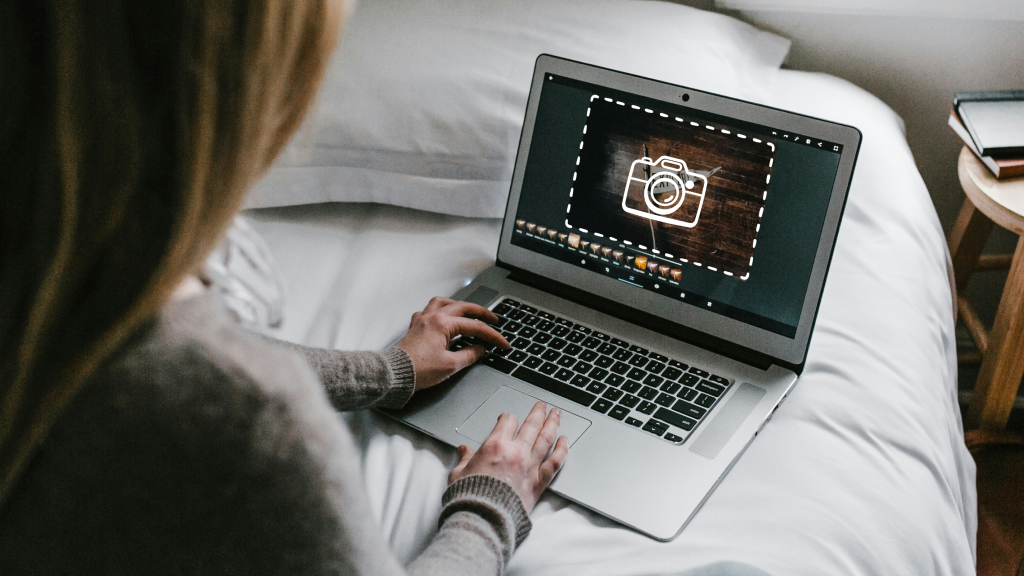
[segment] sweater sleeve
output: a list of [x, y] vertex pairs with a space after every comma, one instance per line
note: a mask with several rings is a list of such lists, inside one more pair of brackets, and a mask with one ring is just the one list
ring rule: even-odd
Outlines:
[[365, 351], [353, 352], [313, 348], [260, 336], [268, 343], [291, 351], [303, 357], [318, 376], [335, 408], [342, 411], [347, 411], [371, 408], [400, 408], [408, 402], [415, 390], [415, 374], [412, 360], [404, 350], [396, 347], [389, 348], [382, 353]]

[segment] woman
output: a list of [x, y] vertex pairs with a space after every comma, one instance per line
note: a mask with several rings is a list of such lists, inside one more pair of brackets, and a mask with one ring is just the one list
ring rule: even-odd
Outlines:
[[[0, 4], [0, 374], [0, 574], [97, 573], [402, 574], [378, 531], [359, 481], [357, 453], [334, 408], [395, 407], [481, 357], [480, 346], [449, 353], [445, 347], [454, 334], [469, 334], [501, 347], [509, 344], [484, 323], [494, 316], [479, 306], [436, 299], [413, 317], [408, 334], [385, 354], [299, 350], [307, 359], [238, 331], [192, 275], [239, 208], [245, 190], [269, 165], [304, 116], [330, 53], [344, 9], [331, 0], [207, 0], [147, 2], [127, 0], [15, 0]], [[519, 429], [515, 418], [505, 414], [477, 453], [461, 446], [434, 541], [407, 569], [418, 574], [500, 573], [529, 528], [528, 514], [568, 452], [564, 437], [555, 442], [559, 411], [537, 406]]]

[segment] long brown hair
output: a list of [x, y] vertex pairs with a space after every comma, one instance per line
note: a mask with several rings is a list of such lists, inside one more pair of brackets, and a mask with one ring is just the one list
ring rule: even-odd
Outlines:
[[8, 498], [19, 475], [57, 417], [96, 368], [131, 334], [159, 311], [176, 285], [207, 255], [240, 205], [244, 192], [282, 148], [311, 103], [337, 35], [343, 8], [330, 0], [9, 0], [0, 3], [0, 505]]

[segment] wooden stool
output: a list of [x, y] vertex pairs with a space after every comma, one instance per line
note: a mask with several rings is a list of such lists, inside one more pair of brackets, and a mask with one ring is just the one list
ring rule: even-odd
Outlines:
[[[965, 425], [965, 429], [1001, 430], [1006, 426], [1024, 371], [1024, 177], [998, 181], [966, 147], [961, 150], [958, 162], [959, 179], [966, 195], [961, 211], [949, 239], [957, 293], [958, 311], [974, 341], [981, 357], [981, 366]], [[1004, 269], [1009, 267], [1009, 275], [1005, 285], [991, 333], [987, 332], [972, 307], [962, 295], [974, 270]], [[994, 223], [1021, 236], [1013, 255], [982, 256], [981, 252], [991, 232]]]

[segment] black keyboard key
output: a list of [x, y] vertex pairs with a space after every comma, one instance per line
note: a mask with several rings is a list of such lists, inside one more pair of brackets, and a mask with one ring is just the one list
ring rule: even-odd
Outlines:
[[541, 356], [544, 360], [553, 362], [557, 360], [562, 354], [554, 350], [549, 349], [544, 352]]
[[537, 316], [531, 314], [527, 314], [521, 321], [524, 325], [533, 327], [539, 324], [540, 320]]
[[556, 317], [553, 315], [547, 312], [543, 311], [537, 311], [536, 315], [547, 320], [553, 321]]
[[598, 346], [596, 350], [600, 353], [609, 356], [613, 354], [618, 348], [611, 344], [607, 342], [603, 342], [600, 346]]
[[546, 344], [554, 338], [550, 334], [543, 332], [539, 332], [533, 337], [533, 341], [542, 344]]
[[681, 429], [689, 431], [696, 425], [696, 420], [687, 417], [667, 409], [660, 407], [654, 415], [655, 417], [665, 421]]
[[499, 316], [495, 322], [491, 323], [491, 325], [497, 328], [499, 328], [510, 322], [508, 319]]
[[501, 303], [511, 307], [516, 307], [521, 306], [519, 302], [513, 299], [509, 298], [504, 298]]
[[639, 391], [638, 395], [642, 398], [646, 400], [651, 400], [655, 399], [658, 395], [658, 391], [654, 388], [643, 386], [643, 388]]
[[514, 321], [511, 321], [501, 328], [503, 332], [514, 333], [521, 329], [523, 326], [522, 324]]
[[610, 340], [610, 336], [601, 332], [597, 331], [593, 331], [592, 336], [606, 342]]
[[580, 332], [574, 330], [569, 333], [566, 337], [567, 340], [574, 343], [579, 343], [586, 339], [586, 335]]
[[566, 368], [570, 368], [576, 363], [576, 359], [571, 356], [563, 355], [557, 360], [557, 364], [561, 366]]
[[524, 304], [520, 304], [519, 308], [522, 310], [531, 314], [535, 314], [538, 310], [534, 307], [529, 305]]
[[508, 314], [513, 308], [504, 303], [501, 303], [496, 306], [492, 310], [496, 315], [500, 316], [504, 316]]
[[527, 313], [521, 310], [513, 310], [505, 316], [511, 320], [515, 320], [517, 321], [525, 317]]
[[705, 393], [718, 397], [725, 391], [725, 387], [721, 385], [706, 381], [702, 381], [695, 386], [696, 390]]
[[558, 370], [558, 366], [550, 362], [546, 362], [537, 370], [542, 373], [549, 376], [553, 375]]
[[672, 407], [673, 410], [684, 415], [694, 419], [701, 419], [707, 411], [706, 409], [682, 400], [677, 400]]
[[684, 371], [690, 367], [684, 363], [674, 359], [670, 359], [667, 363], [671, 366]]
[[695, 400], [695, 404], [705, 408], [710, 408], [714, 404], [716, 399], [712, 396], [707, 394], [701, 393], [699, 397]]
[[685, 374], [679, 381], [683, 384], [691, 387], [696, 385], [700, 381], [699, 377], [693, 374]]
[[529, 346], [526, 349], [527, 352], [533, 355], [539, 355], [546, 351], [546, 348], [542, 345], [538, 343], [534, 343]]
[[657, 361], [651, 361], [645, 368], [648, 372], [656, 374], [660, 373], [665, 368], [665, 364]]
[[562, 318], [556, 318], [556, 323], [567, 327], [571, 329], [574, 325], [572, 322], [566, 319]]
[[529, 326], [525, 326], [519, 330], [518, 334], [522, 337], [527, 338], [531, 338], [539, 332], [534, 328]]
[[626, 342], [620, 339], [614, 337], [610, 339], [610, 343], [622, 348], [628, 348], [630, 345]]
[[514, 362], [521, 362], [529, 357], [529, 355], [521, 350], [516, 350], [508, 356], [508, 359]]
[[458, 351], [463, 349], [468, 346], [468, 343], [461, 339], [450, 343], [448, 347], [449, 351]]
[[647, 349], [636, 345], [631, 345], [630, 350], [636, 353], [641, 354], [646, 356], [649, 352]]
[[649, 357], [659, 362], [664, 363], [668, 363], [668, 358], [665, 356], [658, 353], [652, 351], [648, 353]]
[[640, 401], [638, 397], [628, 394], [627, 394], [618, 402], [621, 404], [629, 408], [635, 407]]
[[661, 393], [655, 401], [655, 403], [666, 407], [670, 407], [676, 402], [676, 398], [674, 396], [667, 393]]
[[611, 386], [616, 387], [622, 384], [626, 380], [623, 376], [616, 374], [610, 374], [604, 381]]
[[531, 342], [525, 338], [519, 337], [521, 338], [517, 338], [510, 343], [514, 348], [521, 350], [526, 348], [530, 346]]
[[643, 430], [649, 432], [658, 436], [662, 436], [667, 430], [667, 426], [662, 423], [652, 419], [646, 424], [642, 427]]
[[689, 370], [690, 373], [695, 374], [703, 378], [704, 378], [710, 375], [708, 372], [695, 367], [691, 367]]
[[569, 344], [564, 348], [563, 353], [568, 355], [575, 356], [584, 350], [582, 347], [576, 344]]
[[620, 361], [628, 361], [634, 354], [628, 350], [621, 348], [613, 354], [613, 358]]
[[607, 388], [606, 385], [598, 382], [592, 382], [586, 387], [587, 391], [597, 394], [601, 393]]
[[555, 323], [548, 320], [543, 320], [536, 325], [538, 330], [545, 333], [549, 332], [556, 326]]
[[646, 372], [638, 368], [633, 368], [628, 372], [627, 377], [634, 380], [643, 381], [647, 376]]
[[482, 363], [507, 374], [511, 373], [516, 367], [515, 363], [503, 358], [493, 355], [489, 355], [481, 361]]
[[707, 378], [711, 381], [719, 384], [727, 386], [729, 383], [728, 379], [714, 374], [710, 374]]
[[590, 364], [581, 360], [573, 366], [573, 370], [581, 374], [586, 374], [590, 372], [594, 367]]
[[637, 409], [641, 413], [649, 415], [653, 413], [657, 407], [654, 403], [647, 401], [642, 401]]
[[511, 349], [496, 349], [491, 352], [491, 354], [497, 356], [502, 357], [506, 357], [514, 350], [510, 348]]
[[623, 420], [629, 413], [629, 409], [622, 406], [614, 406], [608, 413], [609, 416], [617, 420]]
[[571, 371], [565, 368], [560, 368], [555, 374], [555, 378], [566, 382], [570, 380], [575, 374]]
[[593, 362], [601, 356], [595, 351], [593, 350], [584, 350], [578, 357], [582, 360], [589, 362]]
[[610, 374], [607, 370], [599, 367], [595, 367], [590, 371], [588, 375], [592, 378], [596, 380], [603, 380]]
[[662, 374], [662, 376], [668, 380], [677, 380], [683, 373], [679, 368], [671, 367], [666, 368]]
[[651, 374], [644, 378], [643, 383], [649, 386], [656, 387], [660, 387], [664, 380], [662, 377], [652, 374]]
[[535, 356], [531, 356], [523, 362], [523, 365], [527, 367], [532, 369], [536, 369], [540, 367], [543, 363], [541, 359]]
[[561, 325], [557, 325], [549, 331], [553, 334], [553, 335], [560, 338], [564, 338], [568, 334], [571, 332], [570, 328]]
[[640, 368], [644, 367], [649, 361], [645, 356], [635, 355], [629, 362], [630, 365]]
[[589, 406], [597, 398], [594, 395], [532, 370], [522, 367], [518, 367], [511, 375], [531, 384], [532, 384], [552, 393], [584, 406]]
[[620, 390], [615, 388], [607, 388], [601, 396], [612, 401], [616, 401], [625, 394]]
[[566, 340], [556, 337], [548, 343], [548, 347], [552, 349], [559, 350], [563, 349], [568, 343]]
[[614, 362], [610, 357], [601, 355], [594, 362], [595, 365], [604, 368], [609, 368]]
[[629, 369], [628, 365], [622, 362], [617, 362], [609, 369], [614, 373], [622, 375], [626, 373]]
[[665, 439], [672, 442], [677, 443], [682, 442], [683, 438], [674, 434], [670, 433], [666, 433], [664, 436]]
[[591, 383], [590, 378], [576, 373], [570, 381], [570, 384], [582, 388], [586, 386]]
[[691, 388], [682, 388], [682, 390], [677, 393], [677, 396], [683, 399], [691, 402], [697, 397], [699, 393], [695, 390]]
[[597, 412], [603, 413], [607, 412], [613, 405], [610, 401], [603, 399], [599, 399], [590, 407]]
[[641, 420], [631, 417], [627, 417], [625, 421], [628, 424], [636, 427], [640, 427], [644, 424]]
[[601, 341], [592, 336], [585, 339], [582, 343], [583, 346], [592, 350], [596, 348], [601, 345]]
[[590, 328], [583, 326], [577, 325], [573, 327], [573, 331], [577, 331], [583, 334], [589, 335], [592, 331]]
[[642, 388], [642, 384], [633, 380], [628, 380], [620, 387], [625, 391], [634, 394], [638, 392]]
[[671, 394], [676, 394], [682, 387], [681, 385], [675, 382], [667, 381], [659, 388], [664, 392]]

